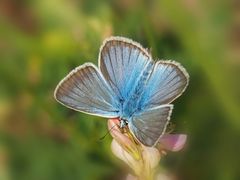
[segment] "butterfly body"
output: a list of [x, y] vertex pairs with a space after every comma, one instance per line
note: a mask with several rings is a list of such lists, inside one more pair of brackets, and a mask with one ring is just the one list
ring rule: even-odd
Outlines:
[[188, 75], [184, 68], [178, 63], [171, 61], [154, 61], [149, 53], [139, 44], [129, 39], [121, 37], [111, 37], [104, 41], [99, 54], [99, 68], [89, 62], [77, 68], [71, 72], [60, 82], [55, 91], [55, 98], [62, 104], [75, 110], [99, 116], [110, 118], [120, 118], [120, 128], [128, 127], [134, 136], [143, 144], [147, 146], [154, 146], [164, 132], [169, 121], [173, 106], [171, 102], [183, 93], [188, 83]]
[[120, 116], [121, 117], [122, 115], [123, 119], [128, 119], [129, 122], [133, 114], [139, 111], [141, 111], [142, 108], [143, 110], [143, 106], [141, 103], [141, 98], [143, 94], [145, 87], [147, 81], [151, 72], [153, 65], [153, 63], [149, 63], [146, 67], [142, 72], [141, 74], [134, 83], [134, 84], [129, 92], [128, 96], [123, 100], [122, 108]]

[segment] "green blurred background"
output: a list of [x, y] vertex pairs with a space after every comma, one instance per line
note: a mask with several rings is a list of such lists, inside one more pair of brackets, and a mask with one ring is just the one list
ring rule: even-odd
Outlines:
[[73, 180], [77, 179], [92, 180], [122, 179], [127, 170], [126, 166], [111, 154], [110, 148], [111, 136], [106, 137], [102, 142], [98, 139], [107, 132], [106, 119], [75, 112], [64, 107], [56, 102], [53, 97], [53, 92], [58, 82], [71, 70], [77, 66], [89, 61], [97, 64], [98, 51], [103, 39], [112, 35], [116, 35], [128, 37], [140, 43], [145, 47], [151, 47], [153, 57], [164, 59], [174, 59], [183, 64], [190, 74], [190, 85], [182, 97], [175, 101], [175, 108], [171, 119], [175, 126], [174, 133], [188, 133], [188, 140], [187, 145], [183, 151], [176, 153], [170, 153], [161, 160], [161, 170], [178, 180], [235, 180], [240, 179], [240, 44], [240, 4], [238, 0], [215, 0], [211, 1], [183, 0], [176, 1], [168, 0], [139, 0], [104, 1], [96, 0], [0, 0], [0, 156], [0, 180]]

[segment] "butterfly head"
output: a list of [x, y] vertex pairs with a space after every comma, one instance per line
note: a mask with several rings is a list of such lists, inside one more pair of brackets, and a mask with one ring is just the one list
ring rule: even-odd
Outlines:
[[128, 120], [123, 118], [120, 118], [120, 128], [124, 128], [128, 126]]

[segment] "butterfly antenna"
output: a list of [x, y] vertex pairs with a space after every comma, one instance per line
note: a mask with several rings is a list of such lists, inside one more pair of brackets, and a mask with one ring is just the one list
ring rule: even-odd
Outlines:
[[107, 135], [109, 135], [111, 131], [116, 125], [116, 124], [110, 128], [105, 135], [98, 139], [100, 140], [100, 141], [104, 139]]

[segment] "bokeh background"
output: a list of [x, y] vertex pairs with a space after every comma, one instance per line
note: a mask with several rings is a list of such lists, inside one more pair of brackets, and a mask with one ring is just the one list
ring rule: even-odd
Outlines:
[[115, 35], [128, 37], [151, 49], [153, 57], [161, 59], [173, 59], [183, 64], [190, 74], [190, 84], [185, 94], [176, 100], [172, 121], [175, 127], [173, 132], [189, 134], [187, 145], [183, 151], [176, 153], [170, 153], [161, 160], [160, 170], [178, 180], [235, 180], [240, 179], [240, 43], [240, 4], [238, 0], [215, 0], [211, 1], [203, 0], [181, 0], [177, 1], [167, 0], [117, 0], [113, 1], [85, 0], [0, 0], [0, 7], [0, 176], [1, 180], [95, 180], [122, 179], [127, 171], [127, 167], [111, 154], [110, 147], [111, 137], [107, 136], [103, 141], [98, 141], [107, 131], [106, 119], [75, 112], [64, 107], [56, 102], [53, 97], [53, 92], [58, 82], [71, 70], [77, 66], [89, 61], [97, 64], [97, 60], [99, 48], [104, 38]]

